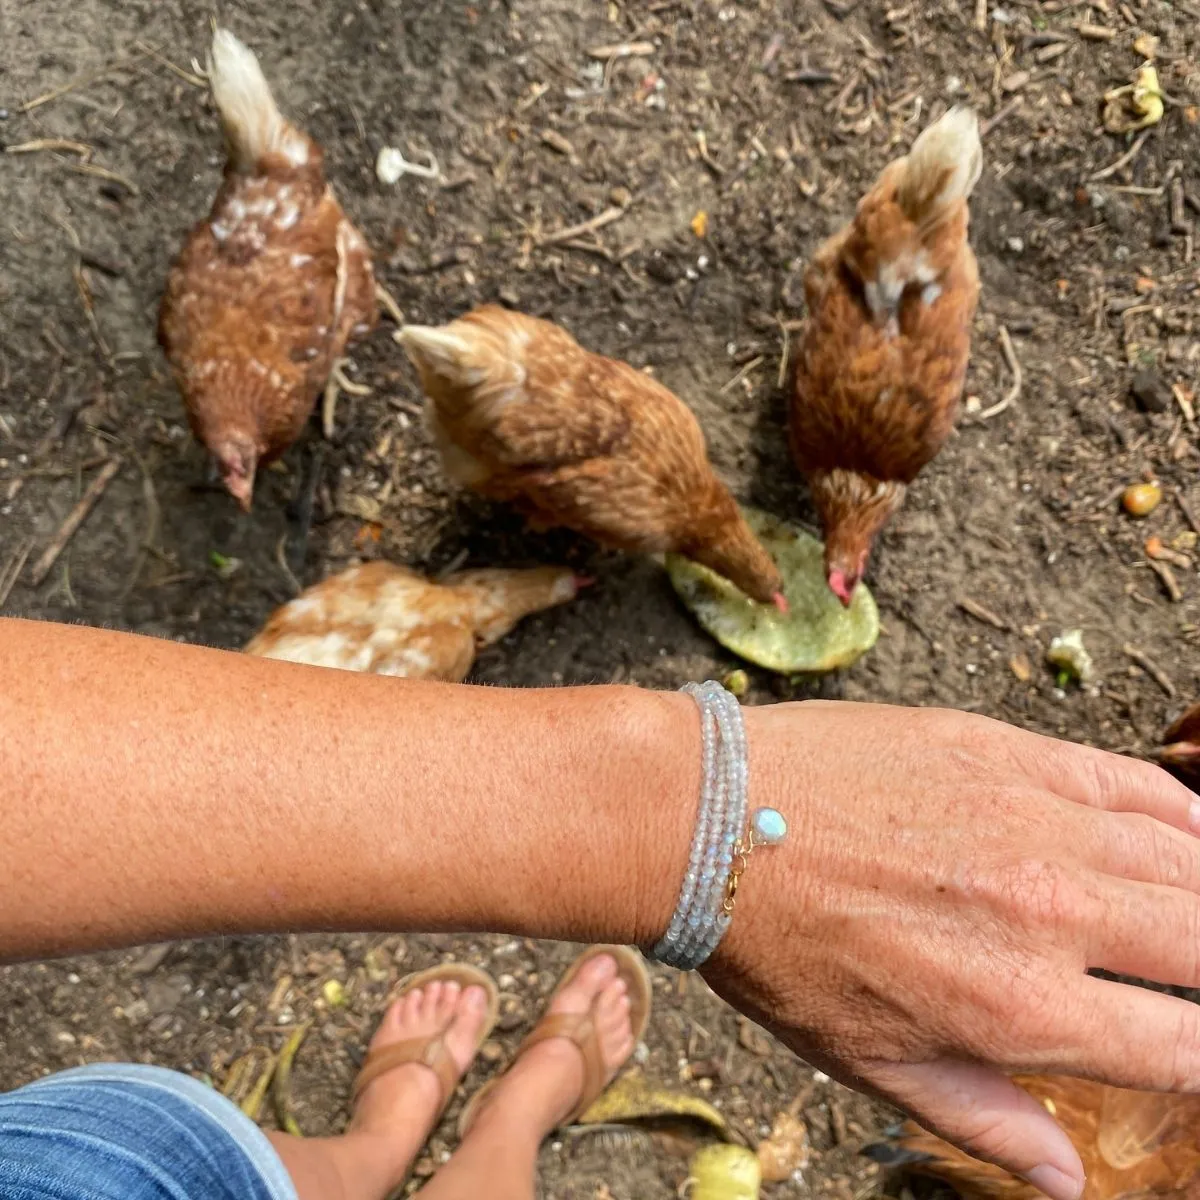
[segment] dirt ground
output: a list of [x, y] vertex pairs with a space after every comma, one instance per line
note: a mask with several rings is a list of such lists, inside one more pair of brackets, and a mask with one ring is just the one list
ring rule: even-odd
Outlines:
[[[984, 287], [964, 419], [879, 543], [870, 578], [886, 628], [876, 649], [852, 669], [819, 685], [752, 674], [751, 703], [813, 694], [965, 708], [1115, 750], [1141, 754], [1200, 681], [1200, 581], [1184, 559], [1163, 578], [1142, 547], [1149, 534], [1190, 557], [1200, 503], [1193, 411], [1200, 371], [1200, 266], [1192, 238], [1200, 213], [1200, 10], [1194, 0], [993, 0], [980, 22], [973, 2], [836, 0], [427, 0], [298, 0], [286, 7], [229, 3], [219, 15], [259, 53], [283, 107], [325, 145], [331, 179], [378, 253], [379, 273], [409, 318], [434, 323], [493, 299], [560, 321], [592, 348], [648, 366], [696, 408], [718, 466], [745, 500], [810, 523], [813, 509], [785, 454], [781, 379], [806, 255], [847, 217], [866, 182], [952, 100], [974, 103], [985, 120], [985, 168], [971, 210]], [[187, 228], [208, 209], [222, 150], [211, 101], [189, 64], [207, 45], [210, 7], [185, 0], [0, 1], [0, 493], [0, 611], [238, 647], [293, 589], [338, 569], [361, 548], [364, 526], [382, 533], [366, 550], [422, 567], [570, 561], [600, 580], [573, 605], [530, 620], [478, 662], [477, 679], [523, 685], [622, 680], [669, 688], [735, 665], [691, 623], [654, 565], [602, 554], [568, 535], [532, 536], [513, 515], [451, 493], [421, 425], [419, 391], [386, 323], [354, 351], [353, 373], [372, 393], [343, 399], [330, 443], [315, 429], [263, 480], [250, 518], [210, 485], [152, 334], [165, 271]], [[516, 1042], [571, 951], [499, 938], [278, 938], [189, 944], [0, 971], [0, 1087], [94, 1058], [154, 1061], [226, 1082], [233, 1062], [257, 1045], [276, 1051], [294, 1026], [315, 1019], [294, 1071], [294, 1113], [307, 1133], [338, 1128], [356, 1061], [396, 977], [452, 953], [488, 964], [508, 994], [503, 1028], [472, 1083]], [[708, 1096], [752, 1142], [797, 1098], [812, 1137], [812, 1164], [774, 1194], [860, 1200], [883, 1183], [856, 1151], [883, 1115], [810, 1071], [737, 1019], [697, 981], [662, 972], [643, 1066], [654, 1080]], [[569, 1136], [544, 1151], [547, 1196], [673, 1197], [687, 1166], [657, 1143]], [[1105, 132], [1102, 96], [1130, 75], [1154, 51], [1167, 112], [1144, 138]], [[115, 456], [122, 466], [42, 584], [32, 584], [33, 567], [90, 480]], [[1051, 636], [1080, 627], [1098, 668], [1092, 687], [1060, 689], [1042, 660]], [[442, 179], [379, 184], [373, 162], [383, 144], [436, 155]], [[1120, 512], [1120, 488], [1152, 477], [1166, 499], [1141, 523]], [[544, 246], [543, 237], [602, 213], [618, 187], [633, 201], [600, 231]], [[1000, 331], [1010, 334], [1022, 386], [1003, 412], [987, 412], [1015, 390]], [[316, 495], [308, 544], [297, 530], [304, 494]], [[452, 1141], [437, 1137], [416, 1176], [427, 1174]], [[331, 978], [345, 984], [345, 1003], [331, 1008], [322, 990]], [[703, 240], [690, 227], [701, 209], [709, 222]], [[644, 42], [625, 57], [602, 48]]]

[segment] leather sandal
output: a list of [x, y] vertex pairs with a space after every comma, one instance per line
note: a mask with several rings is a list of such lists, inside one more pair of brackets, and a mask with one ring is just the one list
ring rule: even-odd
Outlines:
[[[576, 1046], [583, 1058], [584, 1080], [578, 1103], [561, 1124], [572, 1125], [587, 1111], [608, 1085], [610, 1071], [604, 1062], [599, 1041], [593, 1021], [593, 1011], [583, 1013], [548, 1012], [522, 1041], [515, 1054], [514, 1062], [534, 1046], [555, 1038], [565, 1038]], [[625, 981], [630, 1002], [629, 1018], [635, 1045], [643, 1037], [649, 1018], [652, 1000], [651, 981], [641, 955], [628, 947], [597, 945], [590, 948], [578, 957], [557, 985], [549, 1003], [574, 981], [584, 966], [598, 956], [609, 954], [617, 963], [617, 976]], [[460, 1138], [468, 1132], [498, 1081], [492, 1079], [474, 1095], [462, 1111], [458, 1126]]]
[[[463, 1072], [445, 1044], [446, 1028], [428, 1035], [402, 1040], [373, 1051], [368, 1054], [355, 1080], [351, 1095], [351, 1106], [355, 1105], [365, 1089], [379, 1077], [400, 1066], [414, 1063], [429, 1067], [437, 1077], [442, 1092], [438, 1118], [444, 1111]], [[484, 990], [488, 1000], [487, 1015], [472, 1052], [472, 1058], [493, 1031], [499, 1014], [500, 995], [496, 983], [483, 971], [467, 964], [447, 963], [409, 975], [402, 980], [392, 1002], [411, 992], [434, 982], [458, 983], [464, 991], [476, 985]]]

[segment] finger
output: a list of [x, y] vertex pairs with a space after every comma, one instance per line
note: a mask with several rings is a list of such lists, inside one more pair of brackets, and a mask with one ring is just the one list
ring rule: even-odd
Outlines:
[[1200, 986], [1200, 898], [1180, 889], [1104, 877], [1099, 882], [1103, 892], [1084, 905], [1081, 931], [1088, 966], [1163, 983], [1191, 987]]
[[1074, 996], [1066, 984], [1054, 1020], [1045, 1023], [1043, 1054], [1036, 1059], [1038, 1070], [1078, 1075], [1120, 1087], [1163, 1092], [1200, 1092], [1200, 1005], [1129, 984], [1086, 976]]
[[1157, 765], [1087, 747], [1080, 746], [1027, 733], [1022, 743], [1025, 770], [1049, 790], [1074, 802], [1110, 812], [1144, 813], [1178, 829], [1200, 834], [1200, 798]]
[[1083, 858], [1095, 868], [1107, 875], [1138, 882], [1180, 888], [1192, 893], [1200, 893], [1200, 840], [1141, 813], [1104, 813], [1084, 811], [1075, 805], [1073, 811], [1081, 821], [1080, 828]]
[[995, 1069], [950, 1060], [943, 1060], [927, 1064], [874, 1066], [865, 1073], [871, 1084], [926, 1128], [974, 1156], [993, 1163], [1026, 1180], [1055, 1200], [1078, 1200], [1084, 1185], [1083, 1164], [1066, 1134], [1043, 1106]]

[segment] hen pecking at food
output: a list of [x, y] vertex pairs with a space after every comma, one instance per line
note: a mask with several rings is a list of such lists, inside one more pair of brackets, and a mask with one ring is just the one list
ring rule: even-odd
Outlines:
[[[1129, 1091], [1076, 1078], [1049, 1076], [1014, 1076], [1014, 1081], [1037, 1100], [1059, 1121], [1080, 1154], [1087, 1178], [1081, 1200], [1171, 1200], [1200, 1194], [1200, 1096]], [[1043, 1193], [998, 1167], [976, 1160], [908, 1121], [887, 1141], [866, 1147], [863, 1153], [884, 1164], [946, 1181], [967, 1200], [1039, 1200]]]
[[559, 568], [473, 570], [456, 573], [438, 584], [392, 563], [377, 561], [351, 568], [312, 587], [274, 613], [245, 650], [252, 655], [312, 665], [385, 675], [459, 682], [469, 673], [478, 648], [497, 642], [527, 615], [573, 600], [587, 581]]
[[710, 567], [755, 600], [785, 608], [780, 573], [743, 518], [733, 497], [709, 464], [702, 429], [687, 406], [664, 386], [627, 364], [589, 352], [558, 326], [495, 306], [484, 306], [441, 328], [407, 326], [398, 335], [418, 371], [429, 402], [430, 423], [450, 477], [492, 499], [513, 503], [538, 527], [566, 526], [614, 549], [646, 553], [676, 552]]
[[819, 248], [804, 274], [807, 316], [801, 337], [790, 417], [790, 445], [795, 462], [807, 478], [824, 528], [826, 573], [830, 588], [847, 605], [864, 570], [874, 538], [903, 501], [907, 487], [938, 452], [952, 429], [964, 383], [979, 286], [976, 262], [967, 239], [967, 199], [981, 172], [982, 155], [977, 118], [970, 110], [953, 109], [919, 135], [909, 154], [889, 164], [859, 204], [853, 221]]
[[193, 433], [210, 450], [230, 494], [249, 511], [257, 467], [279, 457], [298, 437], [320, 392], [352, 334], [366, 332], [376, 319], [376, 296], [371, 260], [365, 241], [346, 216], [324, 179], [321, 147], [282, 117], [254, 54], [229, 32], [218, 28], [213, 38], [207, 71], [228, 146], [224, 178], [208, 217], [193, 229], [169, 275], [159, 320], [159, 337], [181, 391]]

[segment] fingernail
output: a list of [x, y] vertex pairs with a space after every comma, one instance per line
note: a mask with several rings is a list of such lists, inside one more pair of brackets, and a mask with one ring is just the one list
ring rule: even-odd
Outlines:
[[1200, 833], [1200, 800], [1194, 800], [1190, 802], [1189, 811], [1189, 825], [1192, 832], [1196, 833]]
[[1084, 1186], [1084, 1180], [1069, 1174], [1050, 1164], [1042, 1164], [1024, 1173], [1027, 1181], [1054, 1200], [1079, 1200]]

